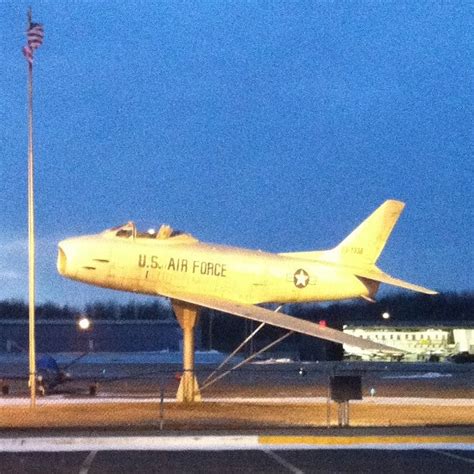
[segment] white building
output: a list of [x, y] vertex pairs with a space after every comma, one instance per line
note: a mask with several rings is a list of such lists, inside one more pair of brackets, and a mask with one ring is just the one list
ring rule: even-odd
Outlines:
[[[379, 326], [351, 326], [344, 326], [343, 331], [348, 334], [381, 343], [407, 352], [403, 360], [430, 360], [443, 359], [448, 356], [462, 352], [474, 353], [474, 330], [469, 328], [429, 327], [396, 327], [391, 325]], [[344, 350], [347, 356], [355, 356], [370, 359], [373, 354], [353, 347], [344, 345]]]

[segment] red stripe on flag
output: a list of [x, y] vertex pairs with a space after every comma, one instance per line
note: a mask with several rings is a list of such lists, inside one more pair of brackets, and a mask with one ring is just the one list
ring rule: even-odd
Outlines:
[[22, 51], [28, 63], [32, 64], [33, 62], [33, 52], [31, 48], [27, 45], [22, 48]]
[[32, 23], [30, 27], [27, 31], [27, 38], [29, 47], [33, 50], [37, 48], [42, 45], [44, 36], [43, 24]]

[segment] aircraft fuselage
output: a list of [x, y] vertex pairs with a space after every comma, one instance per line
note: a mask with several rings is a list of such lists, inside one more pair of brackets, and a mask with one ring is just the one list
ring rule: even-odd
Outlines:
[[[58, 260], [58, 269], [64, 276], [90, 284], [125, 291], [154, 295], [167, 294], [172, 290], [184, 290], [190, 294], [204, 294], [242, 303], [252, 304], [274, 302], [282, 303], [335, 300], [364, 296], [369, 297], [376, 288], [370, 283], [355, 276], [349, 271], [339, 266], [264, 252], [202, 243], [198, 241], [188, 242], [141, 238], [125, 238], [109, 237], [100, 234], [69, 239], [61, 242]], [[75, 251], [80, 246], [81, 252]]]

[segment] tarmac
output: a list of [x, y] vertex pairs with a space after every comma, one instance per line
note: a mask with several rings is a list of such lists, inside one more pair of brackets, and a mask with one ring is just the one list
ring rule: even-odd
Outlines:
[[[122, 356], [115, 362], [98, 361], [77, 367], [78, 379], [59, 393], [39, 398], [35, 410], [31, 409], [27, 391], [23, 385], [12, 386], [12, 394], [0, 398], [0, 472], [101, 473], [113, 472], [214, 473], [351, 473], [355, 472], [380, 473], [474, 473], [474, 424], [473, 371], [470, 367], [445, 364], [304, 364], [305, 377], [299, 376], [301, 364], [295, 363], [253, 366], [220, 381], [203, 394], [204, 403], [176, 404], [174, 397], [178, 382], [179, 364], [159, 365], [135, 359], [133, 364], [127, 364]], [[349, 427], [339, 427], [338, 405], [328, 399], [328, 376], [337, 373], [362, 373], [364, 383], [362, 400], [350, 401]], [[87, 397], [87, 383], [98, 374], [102, 376], [97, 397]], [[201, 365], [199, 379], [205, 378], [211, 369]], [[369, 392], [375, 386], [376, 394]]]
[[470, 474], [474, 473], [474, 427], [445, 427], [425, 429], [414, 428], [378, 429], [283, 430], [257, 431], [193, 433], [168, 432], [159, 434], [156, 430], [121, 429], [74, 430], [69, 429], [17, 431], [9, 430], [0, 432], [0, 472], [23, 473], [47, 472], [52, 474], [75, 473], [84, 474], [125, 472], [130, 473], [248, 473], [290, 473], [294, 474], [315, 473], [331, 474], [340, 473], [433, 474], [451, 472]]

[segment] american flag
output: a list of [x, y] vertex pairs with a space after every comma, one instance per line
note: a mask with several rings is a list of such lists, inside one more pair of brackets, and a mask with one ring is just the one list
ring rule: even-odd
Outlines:
[[43, 25], [39, 23], [31, 23], [26, 33], [27, 35], [27, 44], [23, 48], [23, 53], [28, 62], [32, 64], [33, 60], [33, 56], [34, 50], [41, 46], [43, 42], [44, 34]]
[[31, 48], [27, 45], [22, 48], [22, 51], [28, 63], [32, 64], [33, 60], [33, 52]]

